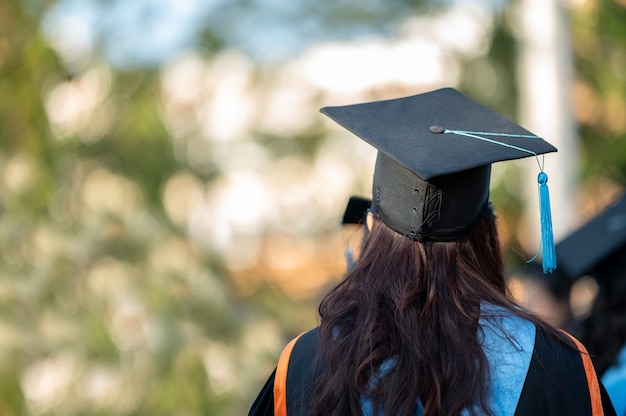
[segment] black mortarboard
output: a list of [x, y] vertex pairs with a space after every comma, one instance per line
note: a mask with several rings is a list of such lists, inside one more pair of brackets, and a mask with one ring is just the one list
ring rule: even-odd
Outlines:
[[[348, 201], [342, 220], [342, 226], [355, 225], [359, 225], [362, 232], [361, 239], [362, 239], [361, 246], [370, 231], [365, 227], [367, 215], [371, 205], [371, 200], [357, 196], [351, 196]], [[346, 262], [349, 270], [353, 268], [355, 264], [353, 250], [349, 241], [345, 251]], [[361, 247], [356, 248], [360, 250]]]
[[367, 212], [371, 205], [371, 201], [372, 200], [356, 196], [351, 196], [347, 204], [342, 220], [342, 225], [351, 224], [364, 224], [366, 219]]
[[373, 187], [373, 207], [383, 222], [398, 233], [417, 241], [450, 241], [464, 235], [477, 221], [488, 202], [491, 163], [554, 152], [556, 148], [505, 117], [474, 101], [452, 88], [446, 88], [430, 92], [402, 98], [335, 107], [325, 107], [321, 111], [342, 126], [373, 146], [378, 150]]
[[[626, 196], [622, 197], [606, 208], [598, 215], [581, 227], [569, 235], [556, 245], [556, 251], [559, 259], [558, 265], [571, 279], [575, 280], [600, 268], [604, 274], [610, 273], [610, 267], [599, 267], [609, 262], [616, 263], [620, 256], [623, 263], [626, 259], [624, 253], [618, 254], [620, 250], [626, 247]], [[622, 268], [621, 273], [626, 276], [626, 268]], [[593, 276], [602, 278], [604, 276]]]

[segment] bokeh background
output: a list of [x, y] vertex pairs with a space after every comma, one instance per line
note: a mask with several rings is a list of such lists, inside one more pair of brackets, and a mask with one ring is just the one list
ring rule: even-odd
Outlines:
[[[319, 107], [414, 94], [450, 85], [517, 121], [559, 146], [559, 153], [546, 157], [557, 240], [620, 195], [626, 182], [626, 0], [522, 0], [500, 1], [320, 0], [313, 2], [264, 0], [2, 0], [0, 8], [0, 415], [243, 415], [274, 366], [280, 350], [291, 337], [316, 324], [316, 305], [325, 290], [345, 273], [344, 247], [355, 241], [356, 231], [341, 228], [340, 220], [349, 195], [368, 196], [375, 151], [319, 115]], [[536, 161], [495, 165], [491, 197], [498, 210], [507, 270], [513, 270], [536, 252]]]

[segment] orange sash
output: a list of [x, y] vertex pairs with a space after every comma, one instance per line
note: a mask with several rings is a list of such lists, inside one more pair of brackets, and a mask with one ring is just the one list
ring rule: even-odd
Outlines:
[[277, 367], [275, 377], [273, 393], [274, 393], [274, 416], [287, 416], [286, 396], [287, 380], [287, 375], [290, 357], [296, 343], [303, 334], [300, 335], [287, 344], [280, 356]]
[[586, 349], [575, 337], [564, 331], [561, 331], [564, 333], [574, 342], [580, 353], [585, 371], [590, 394], [592, 413], [593, 416], [603, 416], [603, 409], [599, 384], [594, 366]]

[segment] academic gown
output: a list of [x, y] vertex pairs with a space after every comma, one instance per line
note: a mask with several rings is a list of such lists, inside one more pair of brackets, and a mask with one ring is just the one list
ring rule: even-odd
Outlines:
[[[480, 341], [489, 363], [491, 378], [489, 397], [490, 407], [496, 416], [579, 415], [603, 414], [607, 416], [615, 416], [615, 411], [602, 383], [598, 380], [588, 355], [567, 347], [549, 336], [529, 321], [518, 317], [503, 308], [483, 305], [482, 310], [498, 311], [491, 318], [481, 317]], [[317, 328], [302, 334], [286, 346], [277, 367], [267, 381], [250, 409], [249, 416], [305, 416], [307, 408], [319, 369], [314, 363], [318, 348]], [[373, 415], [371, 402], [365, 397], [360, 397], [363, 416]], [[414, 416], [420, 416], [423, 409], [417, 397]], [[393, 365], [392, 358], [381, 367]], [[585, 349], [579, 343], [579, 349]]]

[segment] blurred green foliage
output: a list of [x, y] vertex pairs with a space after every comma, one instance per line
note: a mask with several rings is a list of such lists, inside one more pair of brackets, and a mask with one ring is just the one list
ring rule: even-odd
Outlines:
[[579, 13], [573, 14], [573, 40], [579, 99], [588, 106], [579, 114], [580, 125], [583, 141], [583, 174], [586, 181], [590, 177], [606, 177], [616, 182], [623, 188], [626, 184], [626, 71], [626, 28], [622, 23], [626, 17], [626, 2], [614, 0], [593, 2]]
[[[96, 113], [87, 117], [87, 125], [65, 133], [54, 132], [46, 111], [46, 98], [58, 84], [79, 85], [79, 74], [68, 74], [60, 58], [42, 36], [39, 25], [44, 9], [25, 9], [21, 0], [11, 0], [0, 3], [0, 199], [1, 205], [0, 232], [0, 415], [56, 414], [71, 415], [156, 415], [243, 414], [249, 403], [251, 393], [271, 369], [256, 363], [265, 355], [267, 364], [283, 339], [293, 335], [293, 328], [270, 324], [285, 315], [284, 310], [296, 303], [269, 289], [252, 300], [243, 299], [233, 290], [218, 256], [189, 242], [183, 229], [169, 220], [162, 205], [163, 185], [170, 175], [185, 166], [174, 157], [171, 139], [161, 120], [158, 68], [115, 71], [103, 64], [104, 72], [110, 71], [111, 89], [104, 95]], [[255, 325], [270, 330], [269, 343], [249, 339]], [[261, 305], [278, 299], [283, 307], [274, 311]], [[89, 124], [108, 117], [106, 125], [94, 130]], [[238, 380], [253, 370], [259, 377]]]
[[[238, 290], [218, 253], [189, 239], [185, 228], [172, 220], [163, 204], [165, 183], [177, 172], [190, 172], [205, 186], [221, 177], [218, 163], [201, 170], [176, 155], [172, 137], [164, 125], [159, 68], [114, 69], [96, 54], [93, 74], [109, 81], [93, 112], [83, 116], [84, 123], [64, 130], [48, 118], [56, 110], [50, 94], [61, 86], [86, 89], [85, 75], [69, 70], [41, 33], [40, 24], [46, 9], [18, 0], [0, 2], [0, 398], [0, 415], [244, 415], [254, 394], [270, 371], [283, 342], [315, 322], [314, 299], [303, 301], [292, 298], [267, 283], [246, 294]], [[626, 8], [623, 1], [599, 1], [573, 15], [577, 92], [592, 98], [596, 108], [581, 116], [585, 162], [585, 180], [602, 176], [624, 185], [626, 168], [625, 112]], [[489, 52], [479, 60], [466, 62], [461, 87], [480, 97], [474, 76], [487, 64], [494, 69], [500, 91], [489, 104], [512, 116], [516, 113], [515, 39], [502, 14], [496, 21]], [[363, 2], [359, 9], [349, 2], [316, 3], [316, 14], [327, 15], [327, 27], [341, 27], [346, 22], [385, 23], [391, 32], [397, 17], [423, 6], [422, 2], [396, 1], [392, 3]], [[260, 134], [256, 140], [278, 158], [296, 154], [313, 158], [323, 137], [318, 125], [302, 137], [291, 138]], [[229, 42], [214, 28], [206, 26], [199, 41], [210, 56]], [[222, 25], [237, 25], [232, 12]], [[503, 209], [515, 210], [513, 202]]]

